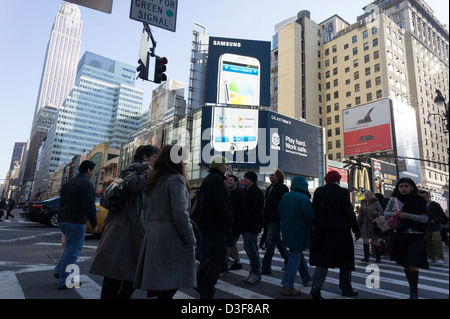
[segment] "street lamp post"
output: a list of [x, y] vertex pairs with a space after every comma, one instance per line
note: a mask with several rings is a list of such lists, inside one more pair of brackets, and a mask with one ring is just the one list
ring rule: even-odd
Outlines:
[[[449, 116], [448, 103], [445, 102], [445, 99], [442, 94], [440, 90], [436, 89], [436, 96], [434, 100], [435, 103], [444, 105], [445, 112], [444, 114], [436, 113], [429, 114], [427, 123], [430, 123], [430, 119], [429, 121], [430, 116], [438, 116], [441, 118], [442, 122], [443, 133], [448, 135], [449, 131]], [[450, 152], [448, 147], [447, 152], [450, 156]]]

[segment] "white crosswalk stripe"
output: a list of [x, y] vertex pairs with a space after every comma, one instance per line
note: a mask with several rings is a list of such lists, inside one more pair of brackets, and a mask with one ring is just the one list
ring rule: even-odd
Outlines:
[[[373, 264], [358, 262], [363, 256], [362, 244], [356, 243], [355, 248], [355, 270], [352, 274], [352, 286], [360, 292], [357, 298], [368, 299], [407, 299], [409, 295], [408, 283], [401, 267], [386, 257], [382, 257], [382, 264]], [[252, 285], [243, 281], [248, 275], [250, 267], [245, 251], [240, 250], [240, 258], [244, 269], [231, 271], [220, 277], [216, 285], [216, 297], [220, 299], [272, 299], [287, 298], [281, 295], [281, 281], [284, 273], [282, 269], [284, 262], [276, 249], [272, 262], [272, 275], [263, 275], [261, 281]], [[54, 268], [54, 264], [29, 264], [0, 261], [0, 266], [13, 268], [17, 270], [0, 271], [0, 287], [8, 287], [8, 290], [0, 289], [0, 299], [25, 299], [26, 294], [23, 285], [18, 278], [21, 274], [32, 273], [51, 273]], [[428, 270], [420, 270], [419, 285], [419, 295], [426, 295], [433, 299], [449, 299], [449, 273], [448, 250], [445, 250], [445, 263], [441, 266], [431, 264]], [[74, 288], [77, 295], [83, 299], [99, 299], [101, 290], [101, 278], [83, 272], [80, 277], [82, 284], [81, 288]], [[339, 288], [339, 269], [330, 269], [322, 291], [322, 296], [327, 299], [353, 299], [341, 296]], [[367, 276], [372, 272], [366, 270], [368, 266], [378, 266], [380, 271], [379, 282], [379, 287], [375, 288], [366, 285]], [[173, 299], [199, 299], [198, 293], [192, 288], [178, 290]], [[89, 264], [92, 259], [92, 251], [96, 249], [96, 244], [85, 246], [77, 263]], [[311, 298], [309, 294], [311, 287], [306, 287], [302, 285], [300, 276], [297, 274], [294, 287], [302, 293], [299, 297], [286, 297], [289, 298]], [[55, 243], [38, 242], [33, 245], [44, 247], [56, 247]], [[145, 293], [134, 293], [133, 298], [146, 298]], [[305, 261], [309, 262], [309, 254], [306, 250], [305, 255]], [[264, 251], [260, 251], [261, 261], [264, 255]], [[315, 267], [310, 266], [311, 273], [314, 273]], [[242, 240], [238, 244], [242, 250]], [[374, 258], [370, 257], [370, 262], [374, 263]]]

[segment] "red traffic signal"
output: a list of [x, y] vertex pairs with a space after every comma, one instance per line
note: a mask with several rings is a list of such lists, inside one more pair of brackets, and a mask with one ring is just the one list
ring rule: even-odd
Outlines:
[[167, 81], [167, 76], [163, 73], [167, 70], [166, 65], [168, 63], [168, 59], [165, 57], [163, 57], [155, 56], [155, 63], [154, 82], [156, 83], [160, 83], [164, 81]]

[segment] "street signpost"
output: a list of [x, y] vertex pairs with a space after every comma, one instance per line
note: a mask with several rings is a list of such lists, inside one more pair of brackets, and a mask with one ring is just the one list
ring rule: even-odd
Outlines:
[[165, 29], [170, 31], [175, 32], [176, 27], [177, 7], [178, 0], [132, 0], [131, 2], [130, 15], [130, 19], [136, 20], [153, 26]]

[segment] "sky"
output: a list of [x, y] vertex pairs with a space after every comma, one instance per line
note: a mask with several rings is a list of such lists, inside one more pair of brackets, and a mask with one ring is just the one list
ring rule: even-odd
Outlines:
[[[288, 18], [296, 16], [300, 10], [310, 10], [312, 20], [319, 23], [336, 14], [351, 24], [355, 23], [358, 16], [364, 13], [362, 8], [372, 2], [371, 0], [319, 0], [315, 1], [295, 0], [272, 1], [266, 0], [178, 0], [176, 27], [175, 32], [151, 26], [152, 34], [157, 43], [155, 53], [168, 59], [166, 75], [170, 78], [185, 83], [187, 88], [189, 81], [190, 54], [194, 21], [206, 27], [209, 36], [271, 41], [276, 24]], [[8, 171], [15, 142], [27, 142], [30, 135], [47, 46], [52, 28], [61, 0], [24, 0], [18, 1], [0, 0], [0, 102], [0, 185]], [[80, 6], [83, 27], [82, 32], [80, 58], [86, 50], [111, 59], [137, 66], [143, 23], [129, 18], [132, 0], [114, 0], [111, 14]], [[449, 0], [425, 0], [442, 24], [449, 25]], [[142, 111], [146, 111], [149, 107], [152, 91], [159, 85], [138, 79], [135, 86], [144, 91], [144, 103]], [[187, 89], [184, 96], [187, 100]]]

